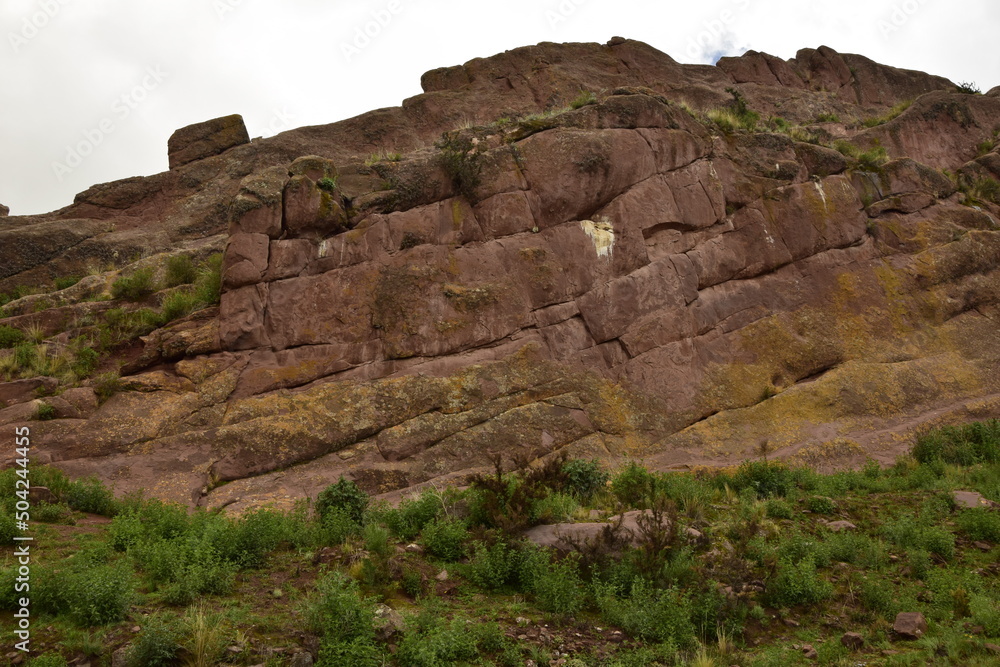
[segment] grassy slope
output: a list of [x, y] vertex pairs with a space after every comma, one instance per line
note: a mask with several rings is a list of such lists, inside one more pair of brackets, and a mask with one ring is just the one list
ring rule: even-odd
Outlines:
[[[659, 475], [633, 464], [609, 478], [593, 464], [560, 462], [539, 470], [477, 480], [469, 490], [427, 493], [396, 508], [372, 504], [351, 484], [343, 482], [295, 514], [261, 511], [236, 520], [133, 498], [116, 501], [99, 485], [67, 481], [54, 471], [35, 469], [32, 483], [49, 485], [62, 502], [35, 507], [33, 580], [34, 649], [51, 655], [34, 663], [56, 665], [86, 655], [97, 664], [109, 664], [112, 649], [133, 643], [135, 664], [289, 664], [290, 654], [308, 647], [327, 665], [557, 664], [578, 665], [696, 664], [701, 665], [997, 664], [985, 644], [1000, 640], [1000, 511], [956, 509], [951, 490], [974, 490], [1000, 502], [1000, 422], [929, 434], [891, 469], [866, 468], [827, 476], [757, 460], [733, 470]], [[611, 556], [596, 549], [562, 558], [527, 546], [511, 534], [533, 523], [650, 507], [672, 519], [678, 530], [645, 529], [639, 548]], [[902, 641], [890, 629], [898, 611], [919, 611], [928, 618], [929, 632], [918, 641]], [[407, 630], [388, 637], [374, 605], [384, 602], [404, 615]], [[839, 640], [844, 631], [860, 632], [866, 645], [853, 654]], [[12, 610], [11, 569], [5, 569], [1, 606]], [[858, 529], [836, 533], [825, 526], [830, 520], [850, 520]], [[13, 531], [7, 500], [0, 535], [7, 543]], [[3, 499], [13, 498], [13, 474], [2, 476]], [[6, 547], [3, 566], [10, 568], [12, 547]], [[817, 659], [807, 658], [804, 645], [815, 648]]]

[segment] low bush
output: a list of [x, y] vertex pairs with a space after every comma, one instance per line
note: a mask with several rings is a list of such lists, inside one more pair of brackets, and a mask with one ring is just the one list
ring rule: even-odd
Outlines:
[[647, 503], [655, 495], [657, 487], [656, 477], [644, 467], [634, 462], [630, 462], [614, 476], [611, 482], [611, 490], [615, 497], [624, 505], [628, 507], [637, 507]]
[[769, 518], [776, 519], [793, 519], [793, 508], [788, 502], [782, 499], [769, 499], [765, 505], [766, 514]]
[[688, 648], [695, 644], [695, 628], [691, 618], [690, 600], [685, 593], [675, 588], [657, 589], [640, 579], [633, 583], [627, 597], [619, 598], [611, 587], [599, 582], [595, 584], [595, 599], [602, 618], [605, 622], [620, 627], [634, 637], [651, 642], [664, 642], [680, 648]]
[[396, 509], [389, 510], [385, 515], [384, 520], [394, 535], [403, 540], [412, 540], [416, 538], [424, 527], [439, 516], [443, 509], [441, 498], [436, 492], [427, 491], [415, 498], [404, 499]]
[[65, 493], [65, 500], [71, 508], [78, 511], [111, 517], [115, 515], [119, 508], [119, 503], [115, 498], [114, 493], [96, 478], [86, 478], [70, 481]]
[[436, 667], [456, 663], [465, 663], [478, 657], [480, 653], [476, 635], [470, 620], [461, 617], [457, 617], [448, 622], [443, 619], [429, 623], [418, 623], [414, 630], [408, 630], [399, 645], [396, 660], [404, 667]]
[[557, 492], [545, 496], [534, 503], [530, 513], [533, 523], [546, 524], [558, 523], [571, 521], [574, 514], [579, 508], [579, 504], [575, 497], [571, 495]]
[[946, 560], [950, 560], [954, 557], [955, 549], [955, 537], [945, 529], [938, 526], [924, 524], [910, 515], [905, 515], [895, 521], [887, 524], [884, 530], [885, 537], [891, 542], [903, 548], [913, 548], [925, 550]]
[[609, 476], [597, 461], [588, 461], [580, 459], [568, 460], [561, 468], [567, 479], [567, 490], [582, 500], [586, 501], [596, 493], [604, 488], [608, 480]]
[[975, 508], [962, 511], [957, 518], [957, 524], [970, 539], [989, 542], [1000, 542], [1000, 515], [994, 510], [983, 508]]
[[576, 560], [569, 558], [556, 562], [550, 562], [539, 568], [533, 574], [531, 587], [536, 603], [540, 609], [563, 616], [570, 616], [582, 610], [585, 597], [585, 592]]
[[453, 562], [462, 558], [465, 554], [465, 542], [469, 535], [468, 529], [464, 521], [456, 518], [435, 519], [424, 527], [421, 538], [423, 544], [429, 554], [446, 561]]
[[135, 643], [127, 653], [127, 667], [158, 667], [176, 664], [176, 660], [181, 650], [181, 632], [175, 622], [161, 614], [153, 614], [146, 621]]
[[836, 506], [834, 502], [831, 498], [824, 496], [811, 496], [806, 501], [806, 508], [811, 512], [815, 514], [822, 514], [826, 515], [833, 514], [836, 510]]
[[473, 554], [466, 570], [466, 576], [479, 587], [489, 591], [498, 591], [513, 585], [517, 582], [520, 563], [522, 559], [520, 552], [502, 541], [498, 541], [491, 545], [478, 541], [473, 544]]
[[766, 599], [775, 606], [793, 606], [801, 604], [812, 604], [823, 601], [832, 595], [833, 589], [832, 585], [820, 579], [816, 571], [816, 564], [812, 556], [803, 558], [797, 563], [787, 560], [779, 561], [777, 574], [767, 585]]
[[747, 489], [751, 490], [760, 498], [769, 498], [775, 496], [784, 497], [794, 489], [794, 476], [792, 471], [783, 464], [764, 460], [747, 460], [742, 463], [731, 478], [721, 475], [717, 478], [717, 482], [727, 482], [736, 492], [741, 492]]
[[106, 625], [124, 620], [135, 597], [135, 588], [131, 571], [122, 565], [97, 565], [95, 566], [84, 566], [69, 572], [62, 581], [64, 587], [61, 593], [65, 600], [66, 610], [77, 625], [88, 626]]
[[320, 577], [316, 582], [315, 591], [307, 600], [304, 611], [306, 624], [311, 631], [321, 636], [325, 642], [338, 642], [356, 640], [371, 641], [374, 637], [374, 602], [370, 599], [362, 596], [356, 582], [343, 573], [334, 571]]
[[919, 437], [912, 451], [912, 456], [920, 463], [930, 463], [938, 461], [956, 465], [969, 466], [978, 463], [992, 463], [1000, 461], [1000, 420], [993, 419], [988, 421], [976, 422], [961, 426], [947, 426], [927, 433]]
[[321, 517], [325, 517], [333, 509], [343, 510], [351, 520], [358, 524], [362, 523], [363, 516], [369, 502], [369, 495], [359, 488], [356, 483], [341, 476], [338, 482], [330, 485], [319, 494], [316, 501], [316, 509]]
[[113, 298], [131, 301], [140, 301], [156, 291], [154, 280], [154, 269], [150, 267], [145, 267], [134, 270], [129, 276], [121, 276], [112, 283], [111, 292]]
[[165, 285], [169, 288], [193, 283], [197, 277], [197, 271], [191, 258], [189, 255], [175, 255], [167, 258], [165, 269]]
[[6, 325], [0, 325], [0, 349], [5, 349], [12, 348], [24, 342], [26, 338], [23, 332], [19, 329]]

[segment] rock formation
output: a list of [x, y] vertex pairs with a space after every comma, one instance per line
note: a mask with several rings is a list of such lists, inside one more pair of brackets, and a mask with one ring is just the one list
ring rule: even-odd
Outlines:
[[[854, 464], [869, 456], [888, 462], [926, 425], [1000, 415], [1000, 208], [999, 97], [964, 94], [946, 79], [886, 66], [824, 47], [802, 50], [789, 62], [756, 51], [709, 66], [682, 65], [645, 44], [617, 38], [608, 44], [542, 44], [424, 74], [422, 94], [391, 108], [250, 143], [238, 115], [178, 130], [169, 140], [170, 172], [92, 187], [53, 215], [8, 218], [0, 227], [0, 291], [45, 283], [97, 263], [112, 268], [61, 292], [11, 301], [0, 323], [69, 341], [77, 319], [108, 304], [91, 301], [134, 256], [203, 255], [224, 247], [221, 304], [160, 328], [123, 351], [123, 389], [98, 406], [86, 384], [51, 399], [59, 417], [32, 427], [39, 456], [75, 475], [95, 474], [125, 492], [142, 487], [163, 498], [236, 510], [267, 502], [286, 506], [346, 473], [373, 494], [462, 477], [496, 458], [534, 460], [559, 452], [611, 461], [637, 457], [656, 467], [734, 463], [760, 452], [821, 466]], [[0, 383], [2, 430], [35, 413], [33, 387]]]

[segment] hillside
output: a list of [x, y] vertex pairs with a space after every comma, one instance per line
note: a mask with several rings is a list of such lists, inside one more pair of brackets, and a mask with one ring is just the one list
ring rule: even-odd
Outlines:
[[488, 468], [495, 453], [534, 462], [556, 452], [608, 461], [640, 457], [655, 469], [738, 462], [762, 448], [779, 458], [827, 466], [855, 465], [868, 456], [889, 464], [921, 428], [998, 415], [997, 289], [1000, 90], [979, 94], [937, 77], [822, 48], [801, 50], [790, 62], [753, 52], [709, 66], [682, 65], [643, 43], [616, 38], [607, 44], [540, 44], [424, 74], [422, 95], [353, 119], [250, 141], [238, 115], [184, 128], [169, 140], [170, 172], [90, 187], [71, 206], [48, 215], [4, 218], [0, 228], [0, 291], [5, 292], [0, 423], [5, 431], [31, 419], [40, 458], [75, 476], [95, 475], [124, 493], [142, 488], [163, 499], [235, 510], [312, 496], [343, 472], [372, 494], [396, 492]]
[[[168, 141], [169, 172], [92, 186], [61, 211], [18, 218], [0, 207], [0, 438], [31, 431], [32, 630], [36, 665], [402, 665], [499, 664], [561, 667], [996, 664], [999, 640], [997, 546], [1000, 541], [1000, 94], [821, 47], [785, 60], [751, 51], [713, 66], [683, 65], [646, 44], [617, 37], [604, 45], [543, 43], [425, 73], [420, 95], [352, 119], [251, 140], [239, 114], [180, 128]], [[13, 545], [20, 454], [11, 446], [0, 461], [0, 544]], [[2, 547], [2, 626], [14, 628], [16, 562], [12, 546]]]

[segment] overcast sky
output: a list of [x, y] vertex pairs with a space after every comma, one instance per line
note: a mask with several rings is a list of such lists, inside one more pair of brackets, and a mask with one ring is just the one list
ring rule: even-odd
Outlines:
[[251, 136], [269, 136], [295, 127], [328, 123], [399, 102], [420, 92], [421, 73], [537, 42], [606, 41], [616, 35], [642, 40], [686, 63], [712, 63], [721, 55], [738, 55], [750, 48], [790, 59], [799, 48], [827, 45], [841, 52], [860, 53], [880, 62], [976, 83], [984, 92], [1000, 83], [1000, 49], [994, 48], [1000, 27], [1000, 4], [992, 0], [841, 0], [837, 1], [767, 0], [506, 0], [502, 2], [425, 0], [0, 0], [0, 96], [0, 202], [9, 206], [13, 215], [47, 212], [71, 203], [74, 195], [95, 183], [167, 170], [166, 142], [172, 131], [184, 125], [232, 113], [242, 113]]

